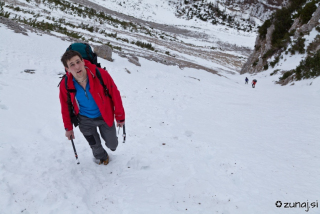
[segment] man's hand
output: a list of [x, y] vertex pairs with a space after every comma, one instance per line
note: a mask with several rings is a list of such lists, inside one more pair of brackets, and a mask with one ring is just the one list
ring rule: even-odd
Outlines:
[[74, 139], [75, 139], [73, 130], [69, 130], [71, 131], [66, 131], [65, 136], [69, 139], [67, 140], [71, 140], [71, 135], [73, 140]]
[[117, 122], [117, 127], [121, 127], [122, 128], [125, 123], [124, 121], [122, 122]]

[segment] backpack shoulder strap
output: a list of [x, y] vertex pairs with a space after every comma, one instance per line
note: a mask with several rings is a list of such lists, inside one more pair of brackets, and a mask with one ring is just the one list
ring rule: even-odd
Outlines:
[[78, 126], [79, 122], [77, 118], [77, 117], [74, 112], [74, 108], [72, 104], [71, 99], [70, 91], [73, 92], [76, 90], [68, 89], [67, 84], [68, 80], [68, 76], [65, 74], [62, 78], [62, 79], [59, 84], [58, 87], [61, 83], [64, 77], [65, 87], [67, 91], [67, 101], [69, 114], [72, 124], [76, 127]]
[[66, 74], [65, 76], [65, 87], [67, 91], [69, 96], [70, 96], [69, 93], [67, 84], [68, 80], [68, 76]]
[[102, 78], [101, 75], [101, 74], [98, 68], [96, 66], [96, 74], [99, 80], [101, 85], [102, 85], [105, 90], [105, 95], [109, 97], [110, 98], [112, 98], [108, 90], [108, 89], [104, 83]]
[[67, 75], [65, 73], [61, 78], [60, 76], [61, 79], [57, 87], [59, 87], [61, 83], [64, 78], [67, 78]]

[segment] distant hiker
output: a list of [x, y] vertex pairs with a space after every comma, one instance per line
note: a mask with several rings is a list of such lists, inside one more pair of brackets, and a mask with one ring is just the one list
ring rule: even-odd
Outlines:
[[248, 80], [249, 80], [246, 76], [245, 80], [245, 84], [248, 84]]
[[257, 82], [256, 78], [255, 80], [254, 78], [252, 82], [252, 86], [254, 89]]
[[[95, 65], [84, 59], [79, 52], [71, 50], [65, 52], [61, 58], [61, 60], [67, 72], [59, 87], [59, 95], [61, 106], [61, 110], [65, 131], [65, 136], [70, 140], [75, 138], [73, 130], [73, 121], [78, 119], [80, 130], [88, 142], [95, 158], [100, 160], [100, 164], [108, 165], [109, 159], [108, 154], [102, 146], [101, 143], [100, 137], [96, 129], [99, 128], [100, 134], [106, 145], [111, 151], [115, 151], [118, 145], [118, 141], [116, 133], [116, 128], [114, 122], [115, 117], [118, 126], [121, 127], [125, 124], [125, 113], [120, 94], [113, 80], [107, 71]], [[103, 79], [103, 84], [99, 81]], [[102, 77], [97, 77], [98, 74]]]

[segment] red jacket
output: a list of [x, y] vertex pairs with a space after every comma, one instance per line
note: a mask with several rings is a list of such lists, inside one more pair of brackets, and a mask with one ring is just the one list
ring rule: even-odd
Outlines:
[[[99, 109], [105, 122], [111, 127], [114, 122], [115, 117], [117, 122], [121, 122], [125, 120], [125, 112], [123, 107], [121, 98], [120, 93], [117, 88], [113, 80], [107, 71], [101, 68], [98, 68], [101, 74], [101, 76], [112, 98], [112, 99], [104, 94], [104, 89], [96, 75], [96, 65], [92, 64], [88, 61], [84, 60], [87, 73], [89, 81], [90, 89], [89, 90]], [[61, 110], [64, 126], [66, 130], [72, 130], [73, 128], [68, 108], [67, 99], [67, 93], [66, 86], [64, 78], [61, 82], [59, 89], [60, 89], [59, 95], [61, 106]], [[79, 106], [75, 97], [75, 92], [69, 92], [71, 99], [72, 104], [74, 108], [74, 112], [77, 116], [79, 113]], [[75, 87], [73, 81], [73, 77], [71, 73], [67, 72], [68, 79], [67, 80], [67, 88], [75, 91]]]

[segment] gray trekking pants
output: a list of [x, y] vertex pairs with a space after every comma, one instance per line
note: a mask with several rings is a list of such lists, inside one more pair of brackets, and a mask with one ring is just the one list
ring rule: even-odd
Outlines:
[[102, 117], [94, 118], [90, 118], [80, 115], [78, 116], [79, 122], [79, 128], [82, 133], [88, 142], [92, 150], [93, 154], [93, 156], [97, 159], [103, 159], [103, 160], [107, 159], [108, 155], [104, 148], [102, 147], [100, 137], [97, 131], [97, 126], [99, 129], [100, 133], [102, 137], [105, 142], [105, 144], [110, 150], [115, 151], [118, 145], [118, 140], [117, 138], [115, 124], [111, 127], [108, 126], [105, 122]]

